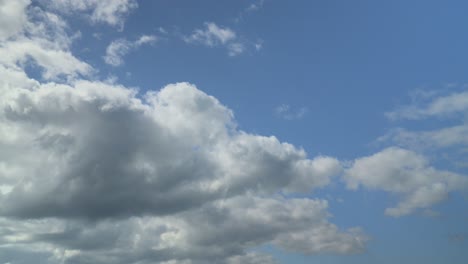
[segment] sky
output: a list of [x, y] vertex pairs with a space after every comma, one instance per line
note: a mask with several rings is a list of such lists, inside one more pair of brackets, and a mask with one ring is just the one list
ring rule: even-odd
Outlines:
[[442, 1], [235, 0], [0, 0], [0, 264], [257, 264], [450, 263], [466, 263], [468, 239], [468, 59], [467, 2], [454, 0]]

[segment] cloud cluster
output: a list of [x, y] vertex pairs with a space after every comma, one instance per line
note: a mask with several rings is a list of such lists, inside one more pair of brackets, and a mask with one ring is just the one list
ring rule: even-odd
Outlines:
[[[87, 78], [93, 71], [92, 67], [72, 55], [70, 47], [75, 37], [63, 17], [27, 2], [16, 6], [2, 0], [0, 10], [9, 10], [24, 21], [2, 29], [0, 52], [0, 144], [0, 263], [224, 263], [229, 264], [252, 263], [274, 263], [273, 258], [253, 249], [268, 244], [285, 250], [307, 254], [335, 253], [350, 254], [363, 251], [368, 238], [359, 228], [341, 230], [331, 222], [326, 200], [283, 198], [283, 194], [306, 193], [325, 186], [342, 170], [339, 160], [324, 156], [309, 158], [305, 151], [275, 138], [252, 134], [237, 129], [232, 112], [215, 98], [186, 83], [171, 84], [157, 91], [139, 92], [121, 85]], [[128, 41], [107, 53], [118, 58], [133, 48], [155, 41], [154, 37], [144, 36], [134, 42]], [[70, 10], [88, 9], [94, 1], [70, 3]], [[42, 73], [39, 80], [27, 75], [26, 67], [36, 66]], [[66, 5], [68, 1], [55, 1], [57, 5]]]
[[[397, 195], [402, 199], [395, 207], [386, 209], [385, 213], [391, 216], [398, 217], [422, 210], [430, 210], [430, 207], [447, 199], [450, 193], [458, 191], [465, 193], [468, 189], [468, 176], [437, 169], [430, 165], [430, 157], [440, 160], [446, 159], [449, 165], [467, 166], [466, 153], [468, 128], [464, 118], [468, 112], [468, 94], [464, 92], [453, 92], [449, 94], [445, 94], [438, 91], [418, 91], [412, 103], [386, 113], [387, 118], [395, 122], [401, 120], [416, 122], [430, 121], [434, 130], [411, 130], [399, 127], [391, 129], [389, 133], [379, 138], [378, 142], [383, 144], [390, 143], [388, 148], [367, 157], [359, 158], [345, 171], [344, 179], [348, 187], [355, 190], [361, 187], [376, 190], [383, 190]], [[447, 126], [446, 120], [457, 121], [461, 123], [453, 126]]]

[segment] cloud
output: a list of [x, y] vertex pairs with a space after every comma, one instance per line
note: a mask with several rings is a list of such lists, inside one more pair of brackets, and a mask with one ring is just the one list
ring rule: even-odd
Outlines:
[[355, 160], [350, 167], [345, 170], [344, 179], [349, 189], [357, 190], [361, 186], [373, 190], [381, 190], [399, 195], [403, 198], [395, 207], [389, 208], [384, 211], [388, 215], [396, 217], [409, 214], [419, 209], [426, 209], [446, 199], [449, 193], [455, 191], [466, 191], [468, 188], [468, 177], [446, 171], [438, 170], [430, 166], [428, 160], [423, 156], [412, 151], [395, 147], [390, 147], [370, 156], [361, 158]]
[[138, 7], [138, 4], [136, 0], [42, 0], [43, 3], [49, 8], [58, 12], [67, 14], [71, 14], [77, 11], [88, 13], [89, 16], [92, 22], [97, 23], [97, 22], [106, 23], [112, 26], [118, 26], [122, 28], [126, 17], [130, 12]]
[[395, 129], [379, 139], [379, 141], [387, 141], [389, 140], [399, 145], [420, 149], [448, 148], [450, 147], [468, 145], [468, 124], [462, 124], [453, 126], [439, 128], [434, 130], [424, 131], [413, 131], [401, 128]]
[[303, 118], [304, 116], [307, 112], [308, 111], [306, 107], [302, 107], [298, 109], [293, 109], [287, 104], [282, 104], [275, 108], [275, 114], [279, 117], [286, 120], [294, 120]]
[[69, 79], [81, 75], [85, 76], [92, 74], [93, 68], [88, 64], [77, 59], [70, 51], [70, 46], [73, 39], [80, 34], [75, 34], [71, 36], [67, 33], [68, 29], [67, 23], [59, 16], [44, 10], [38, 7], [31, 6], [15, 9], [10, 6], [10, 2], [1, 2], [0, 10], [9, 10], [16, 11], [10, 14], [20, 17], [16, 21], [21, 21], [13, 31], [9, 31], [8, 39], [0, 39], [0, 64], [4, 65], [10, 68], [22, 68], [28, 66], [38, 66], [44, 79], [57, 79], [66, 75]]
[[277, 192], [293, 193], [310, 191], [327, 185], [333, 176], [341, 172], [341, 165], [335, 158], [321, 156], [309, 159], [304, 151], [274, 138], [250, 134], [237, 129], [232, 112], [213, 97], [186, 83], [171, 84], [158, 91], [150, 91], [142, 95], [121, 85], [77, 79], [61, 84], [51, 82], [41, 83], [29, 78], [23, 71], [2, 66], [0, 70], [0, 161], [0, 219], [7, 233], [0, 233], [0, 245], [8, 252], [0, 256], [0, 262], [11, 262], [17, 254], [34, 259], [48, 259], [43, 263], [205, 263], [209, 262], [226, 263], [271, 263], [271, 258], [251, 251], [254, 247], [269, 244], [285, 250], [307, 254], [331, 253], [348, 254], [361, 252], [368, 238], [358, 229], [342, 230], [329, 222], [326, 201], [315, 199], [288, 199], [276, 197]]
[[131, 51], [136, 49], [145, 44], [152, 44], [157, 41], [157, 37], [153, 35], [144, 35], [135, 41], [129, 41], [125, 39], [119, 39], [112, 41], [109, 45], [106, 50], [106, 54], [103, 58], [106, 63], [112, 66], [119, 66], [124, 63], [123, 58], [126, 55]]
[[[343, 169], [336, 158], [325, 156], [309, 157], [305, 151], [271, 136], [267, 137], [248, 133], [237, 128], [232, 111], [216, 99], [188, 83], [177, 83], [143, 93], [111, 81], [100, 81], [91, 66], [73, 55], [71, 45], [80, 32], [72, 32], [64, 18], [54, 12], [61, 7], [62, 14], [75, 11], [89, 12], [92, 20], [120, 26], [134, 1], [42, 1], [42, 5], [12, 6], [3, 0], [0, 7], [7, 6], [13, 16], [25, 19], [3, 31], [0, 41], [0, 227], [0, 263], [126, 263], [200, 264], [205, 263], [238, 264], [275, 263], [273, 257], [259, 252], [257, 248], [268, 244], [283, 250], [308, 254], [352, 254], [364, 251], [368, 238], [360, 228], [342, 229], [332, 223], [326, 200], [285, 198], [286, 194], [308, 194], [329, 184]], [[108, 54], [117, 62], [130, 51], [142, 45], [155, 42], [155, 36], [143, 36], [134, 41], [120, 40]], [[212, 28], [214, 45], [224, 45], [235, 55], [243, 51], [227, 28]], [[28, 68], [40, 69], [40, 78], [32, 78]]]
[[8, 38], [16, 34], [23, 29], [23, 27], [27, 20], [26, 11], [26, 7], [30, 4], [30, 0], [22, 0], [14, 1], [4, 0], [0, 0], [0, 41]]
[[387, 117], [394, 120], [399, 119], [406, 119], [415, 120], [433, 117], [439, 117], [443, 118], [452, 117], [455, 115], [462, 113], [466, 113], [468, 110], [468, 92], [461, 92], [457, 93], [453, 93], [448, 95], [442, 96], [437, 97], [431, 101], [420, 105], [416, 104], [412, 104], [408, 106], [404, 106], [394, 111], [388, 112], [386, 114]]
[[[418, 101], [414, 101], [410, 104], [390, 112], [386, 113], [387, 117], [396, 120], [402, 119], [404, 120], [408, 119], [412, 121], [416, 124], [426, 122], [430, 122], [431, 126], [431, 130], [417, 129], [409, 129], [400, 127], [395, 129], [391, 129], [388, 133], [378, 139], [378, 143], [386, 143], [390, 142], [403, 147], [425, 152], [431, 155], [440, 157], [457, 166], [467, 166], [466, 152], [468, 145], [468, 125], [466, 121], [466, 116], [468, 113], [468, 93], [463, 91], [448, 93], [442, 90], [426, 91], [418, 91], [417, 96]], [[457, 87], [451, 87], [452, 90]]]
[[214, 23], [210, 22], [207, 22], [204, 29], [197, 29], [190, 35], [183, 38], [185, 42], [190, 43], [196, 43], [204, 45], [209, 47], [224, 46], [227, 48], [229, 56], [235, 56], [243, 53], [245, 49], [245, 45], [239, 41], [236, 33], [232, 29], [220, 27]]
[[260, 10], [264, 6], [265, 0], [258, 0], [255, 2], [250, 4], [245, 10], [247, 12], [252, 12]]

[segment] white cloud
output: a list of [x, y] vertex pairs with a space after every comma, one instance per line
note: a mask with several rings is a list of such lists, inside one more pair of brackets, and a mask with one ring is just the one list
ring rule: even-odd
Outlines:
[[392, 147], [367, 157], [356, 159], [350, 167], [345, 172], [344, 179], [347, 184], [348, 188], [356, 190], [360, 186], [370, 189], [377, 190], [382, 190], [402, 196], [402, 201], [395, 207], [386, 209], [385, 214], [396, 217], [409, 214], [419, 209], [426, 209], [433, 205], [446, 199], [449, 192], [455, 191], [468, 190], [468, 177], [446, 171], [438, 170], [430, 166], [428, 160], [423, 156], [411, 151], [400, 148]]
[[30, 4], [30, 0], [19, 0], [15, 1], [7, 0], [0, 0], [0, 41], [8, 38], [16, 34], [22, 30], [24, 25], [27, 20], [26, 11], [26, 7]]
[[111, 42], [106, 50], [106, 54], [103, 58], [106, 63], [113, 66], [118, 66], [124, 64], [123, 57], [126, 55], [132, 50], [134, 50], [145, 44], [152, 44], [157, 41], [157, 37], [153, 35], [144, 35], [135, 41], [129, 41], [125, 39], [119, 39]]
[[[442, 88], [442, 91], [418, 91], [415, 98], [412, 103], [408, 105], [387, 113], [387, 117], [395, 120], [402, 119], [407, 119], [421, 122], [431, 122], [431, 130], [416, 129], [412, 130], [401, 128], [391, 129], [387, 134], [377, 139], [381, 143], [385, 143], [390, 142], [408, 148], [426, 152], [432, 156], [438, 156], [452, 164], [466, 166], [467, 162], [466, 155], [466, 150], [468, 146], [468, 125], [466, 121], [466, 117], [468, 113], [468, 92], [452, 92], [448, 94]], [[451, 87], [451, 89], [456, 89], [456, 87]]]
[[[359, 228], [342, 230], [330, 222], [327, 202], [319, 199], [285, 199], [280, 194], [307, 193], [328, 185], [333, 178], [343, 172], [340, 163], [336, 158], [324, 156], [309, 158], [304, 150], [279, 140], [273, 136], [267, 137], [248, 133], [237, 128], [232, 111], [217, 100], [188, 83], [171, 84], [158, 91], [150, 91], [143, 94], [112, 81], [88, 80], [95, 69], [72, 54], [71, 44], [81, 33], [71, 31], [64, 18], [47, 10], [51, 6], [66, 14], [76, 11], [90, 12], [91, 21], [123, 26], [123, 18], [137, 3], [133, 1], [79, 1], [57, 0], [41, 2], [47, 4], [13, 8], [5, 1], [0, 2], [19, 22], [2, 31], [0, 42], [0, 227], [0, 263], [72, 263], [119, 264], [138, 263], [195, 264], [213, 263], [230, 264], [259, 264], [274, 263], [273, 257], [254, 251], [260, 246], [269, 245], [289, 251], [310, 254], [332, 253], [347, 254], [362, 252], [368, 239]], [[118, 40], [107, 49], [111, 63], [118, 64], [130, 50], [157, 41], [155, 36], [143, 36], [134, 41]], [[228, 29], [207, 26], [209, 41], [225, 46], [234, 55], [244, 51], [235, 34]], [[40, 80], [33, 79], [25, 71], [32, 63], [43, 72]]]
[[410, 119], [414, 120], [426, 118], [431, 117], [450, 117], [457, 114], [467, 112], [468, 110], [468, 92], [460, 92], [458, 93], [454, 93], [444, 96], [440, 96], [429, 102], [422, 105], [417, 105], [413, 104], [408, 106], [401, 107], [397, 110], [386, 113], [386, 116], [391, 119]]
[[227, 48], [229, 56], [235, 56], [240, 54], [245, 51], [245, 45], [239, 41], [236, 33], [232, 29], [220, 27], [214, 23], [210, 22], [207, 22], [204, 29], [197, 29], [190, 35], [184, 37], [184, 41], [188, 43], [197, 43], [211, 47], [220, 46], [224, 46]]
[[[0, 199], [0, 219], [11, 232], [0, 234], [0, 245], [14, 256], [31, 257], [41, 264], [37, 251], [48, 258], [42, 263], [138, 263], [142, 261], [168, 263], [204, 263], [216, 261], [220, 263], [270, 263], [270, 257], [248, 252], [255, 247], [268, 244], [291, 251], [312, 254], [329, 252], [346, 254], [363, 251], [367, 237], [359, 230], [341, 230], [329, 222], [326, 201], [310, 199], [286, 199], [272, 196], [279, 192], [307, 192], [325, 186], [341, 171], [340, 163], [335, 158], [319, 156], [310, 160], [304, 151], [274, 138], [249, 134], [237, 129], [232, 112], [213, 97], [186, 83], [172, 84], [158, 91], [151, 91], [141, 96], [134, 90], [115, 84], [75, 79], [63, 84], [41, 83], [31, 79], [21, 70], [1, 66], [0, 71], [0, 183], [3, 187]], [[13, 261], [7, 254], [0, 257], [1, 262]]]
[[113, 26], [123, 27], [124, 22], [126, 17], [130, 12], [138, 7], [138, 4], [136, 0], [41, 0], [51, 8], [59, 12], [70, 14], [77, 11], [84, 12], [90, 12], [89, 16], [92, 22], [103, 22]]
[[379, 139], [379, 141], [384, 142], [389, 140], [399, 145], [419, 149], [423, 149], [446, 148], [456, 146], [464, 146], [468, 145], [468, 124], [461, 124], [461, 125], [439, 128], [434, 130], [424, 131], [413, 131], [401, 128], [395, 129]]
[[70, 46], [74, 37], [79, 36], [79, 32], [71, 36], [67, 33], [68, 29], [67, 23], [59, 16], [36, 7], [31, 6], [27, 7], [22, 6], [18, 9], [12, 9], [10, 5], [2, 2], [0, 10], [16, 10], [15, 16], [19, 16], [17, 21], [22, 21], [13, 31], [9, 30], [9, 39], [0, 39], [0, 64], [13, 68], [23, 68], [29, 65], [37, 65], [42, 71], [42, 77], [46, 79], [56, 79], [62, 76], [69, 78], [73, 78], [79, 75], [90, 75], [93, 70], [91, 66], [86, 63], [79, 60], [70, 52]]
[[196, 29], [189, 37], [185, 37], [185, 41], [192, 43], [200, 43], [209, 46], [215, 46], [221, 44], [225, 44], [235, 39], [236, 39], [236, 33], [228, 28], [224, 28], [217, 26], [215, 23], [209, 22], [205, 24], [205, 29]]

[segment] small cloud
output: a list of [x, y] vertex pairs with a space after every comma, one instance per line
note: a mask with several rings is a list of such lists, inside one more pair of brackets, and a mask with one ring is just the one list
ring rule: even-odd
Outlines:
[[165, 28], [161, 27], [157, 27], [159, 28], [157, 29], [159, 33], [164, 34], [168, 34], [168, 32]]
[[263, 40], [258, 40], [255, 44], [254, 42], [254, 46], [256, 51], [260, 51], [263, 47]]
[[259, 0], [254, 3], [250, 4], [245, 10], [247, 12], [252, 12], [260, 10], [260, 9], [264, 7], [263, 6], [265, 2], [265, 0]]
[[231, 56], [236, 56], [244, 52], [245, 48], [245, 46], [241, 43], [235, 42], [237, 43], [233, 43], [228, 46], [228, 55]]
[[275, 108], [275, 112], [277, 116], [283, 119], [288, 120], [295, 120], [303, 118], [306, 113], [307, 113], [308, 109], [305, 107], [303, 107], [296, 109], [291, 108], [288, 104], [282, 104]]
[[199, 29], [194, 30], [192, 34], [183, 37], [183, 40], [187, 43], [196, 44], [200, 44], [209, 47], [213, 47], [222, 46], [226, 47], [229, 56], [237, 56], [245, 51], [245, 45], [239, 41], [236, 33], [231, 29], [227, 27], [223, 27], [219, 26], [212, 22], [205, 23], [205, 28]]
[[123, 58], [126, 55], [132, 50], [134, 50], [145, 44], [153, 44], [157, 41], [157, 37], [153, 35], [144, 35], [135, 41], [129, 41], [125, 39], [119, 39], [112, 41], [109, 45], [106, 50], [106, 54], [103, 58], [106, 63], [112, 66], [119, 66], [124, 63]]
[[204, 29], [197, 29], [189, 36], [183, 38], [188, 43], [199, 43], [208, 46], [212, 46], [223, 45], [235, 39], [236, 39], [236, 33], [229, 28], [225, 27], [225, 28], [217, 26], [216, 24], [211, 22], [207, 22]]

